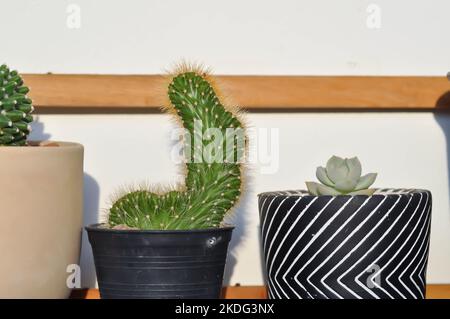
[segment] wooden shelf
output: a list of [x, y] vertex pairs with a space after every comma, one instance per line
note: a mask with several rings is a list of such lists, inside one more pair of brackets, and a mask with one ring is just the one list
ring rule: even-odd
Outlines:
[[[262, 286], [229, 286], [224, 288], [223, 293], [225, 299], [266, 299], [267, 297], [266, 287]], [[427, 285], [427, 299], [450, 299], [450, 285]], [[82, 289], [78, 290], [74, 290], [72, 294], [71, 298], [78, 299], [99, 299], [99, 293], [97, 289]]]
[[[234, 103], [250, 110], [272, 111], [325, 110], [347, 109], [354, 110], [425, 110], [450, 109], [450, 83], [445, 77], [365, 76], [216, 76], [225, 96], [231, 96]], [[30, 95], [39, 110], [91, 110], [106, 109], [125, 110], [136, 109], [140, 111], [157, 110], [163, 102], [166, 83], [162, 75], [74, 75], [64, 74], [56, 75], [26, 74], [23, 79], [32, 89]]]

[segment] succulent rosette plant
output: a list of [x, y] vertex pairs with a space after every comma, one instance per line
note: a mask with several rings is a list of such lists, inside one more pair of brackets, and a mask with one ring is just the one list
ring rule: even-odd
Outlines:
[[318, 167], [316, 171], [316, 176], [321, 183], [313, 182], [306, 182], [307, 189], [313, 196], [326, 195], [330, 195], [334, 196], [341, 195], [372, 195], [375, 191], [375, 189], [368, 188], [376, 181], [377, 173], [370, 173], [362, 176], [362, 167], [358, 157], [347, 158], [343, 158], [336, 156], [332, 156], [327, 162], [326, 167]]
[[[318, 167], [316, 171], [318, 182], [306, 182], [309, 192], [302, 190], [278, 190], [259, 194], [258, 199], [260, 218], [261, 242], [264, 257], [269, 299], [423, 299], [426, 295], [426, 275], [430, 237], [432, 209], [432, 196], [429, 190], [410, 188], [370, 188], [378, 175], [374, 173], [362, 175], [362, 167], [358, 158], [341, 158], [333, 155], [328, 161], [325, 167]], [[375, 283], [370, 268], [375, 265], [378, 269], [374, 271], [378, 276]]]

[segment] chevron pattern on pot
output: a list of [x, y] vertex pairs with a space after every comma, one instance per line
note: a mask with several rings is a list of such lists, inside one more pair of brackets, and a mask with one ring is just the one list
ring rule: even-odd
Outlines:
[[425, 279], [428, 257], [431, 215], [431, 193], [425, 190], [405, 189], [381, 189], [371, 196], [312, 196], [302, 191], [290, 191], [263, 193], [259, 195], [259, 207], [261, 222], [261, 238], [265, 262], [270, 298], [297, 298], [370, 299], [425, 298]]

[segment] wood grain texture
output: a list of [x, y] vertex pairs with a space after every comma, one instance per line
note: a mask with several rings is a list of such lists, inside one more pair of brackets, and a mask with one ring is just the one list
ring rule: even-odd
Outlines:
[[[315, 109], [388, 109], [413, 110], [418, 109], [431, 110], [445, 108], [450, 108], [450, 82], [444, 77], [374, 77], [352, 76], [217, 76], [217, 80], [222, 88], [224, 95], [233, 97], [233, 103], [248, 109], [277, 111], [283, 109], [292, 110]], [[156, 109], [162, 104], [165, 92], [166, 83], [162, 75], [51, 75], [26, 74], [23, 79], [32, 89], [30, 95], [37, 107], [56, 108], [77, 108], [84, 109], [113, 108]]]
[[[224, 299], [267, 299], [267, 292], [266, 287], [262, 286], [229, 286], [223, 288]], [[450, 285], [427, 285], [427, 299], [450, 299]], [[79, 299], [99, 299], [99, 293], [97, 289], [82, 289], [78, 290], [74, 290], [70, 298]]]
[[223, 288], [223, 295], [225, 299], [267, 299], [267, 288], [263, 286], [228, 286]]
[[426, 298], [429, 299], [450, 299], [450, 285], [427, 285], [427, 289]]

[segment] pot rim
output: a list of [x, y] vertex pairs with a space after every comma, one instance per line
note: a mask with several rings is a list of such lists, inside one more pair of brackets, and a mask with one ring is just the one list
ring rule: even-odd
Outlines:
[[[54, 151], [60, 149], [64, 149], [66, 150], [71, 148], [76, 149], [83, 148], [82, 144], [76, 142], [64, 141], [51, 141], [53, 140], [39, 141], [31, 140], [27, 142], [34, 145], [20, 146], [9, 146], [5, 145], [0, 147], [0, 150], [4, 151], [8, 150], [23, 151], [35, 151], [50, 150]], [[50, 144], [58, 144], [57, 146], [53, 145], [47, 145]]]
[[431, 194], [431, 191], [425, 189], [413, 188], [376, 188], [375, 194], [369, 195], [365, 195], [361, 194], [357, 195], [350, 195], [346, 194], [338, 195], [321, 195], [317, 196], [315, 195], [311, 195], [308, 191], [304, 190], [293, 190], [273, 191], [265, 192], [257, 194], [258, 198], [263, 197], [277, 196], [278, 197], [301, 197], [305, 198], [326, 197], [361, 197], [366, 198], [380, 196], [386, 197], [393, 196], [410, 196], [416, 194], [420, 194], [427, 193]]
[[86, 231], [98, 232], [121, 233], [151, 234], [167, 234], [200, 233], [217, 232], [222, 231], [233, 230], [236, 226], [228, 224], [227, 225], [215, 228], [198, 229], [180, 230], [151, 230], [129, 229], [117, 229], [105, 228], [99, 227], [106, 224], [104, 223], [96, 223], [94, 224], [90, 224], [84, 227]]

